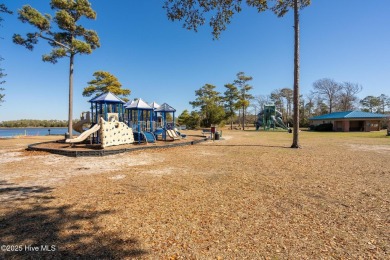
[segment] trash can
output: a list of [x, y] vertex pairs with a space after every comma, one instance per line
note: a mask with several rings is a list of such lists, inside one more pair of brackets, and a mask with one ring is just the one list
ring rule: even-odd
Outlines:
[[215, 140], [219, 140], [220, 139], [220, 135], [219, 132], [216, 132], [214, 136], [215, 136]]
[[67, 131], [64, 136], [65, 136], [65, 140], [70, 138], [70, 135]]
[[215, 126], [211, 126], [211, 133], [214, 134], [215, 134], [216, 130], [216, 127]]

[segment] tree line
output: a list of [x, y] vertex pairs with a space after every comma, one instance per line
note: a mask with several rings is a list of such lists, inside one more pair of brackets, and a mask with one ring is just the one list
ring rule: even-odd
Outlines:
[[18, 127], [67, 127], [69, 121], [65, 120], [42, 120], [26, 119], [22, 119], [20, 120], [13, 120], [0, 122], [0, 127], [7, 127], [11, 128]]
[[[293, 112], [293, 89], [289, 88], [282, 88], [276, 89], [268, 95], [259, 95], [255, 96], [250, 93], [254, 87], [248, 84], [253, 78], [242, 72], [237, 73], [237, 79], [230, 83], [224, 85], [225, 93], [216, 92], [216, 86], [210, 84], [206, 84], [199, 89], [195, 91], [195, 101], [189, 102], [195, 110], [193, 111], [184, 110], [178, 118], [178, 123], [186, 125], [190, 128], [208, 127], [213, 124], [220, 125], [230, 124], [230, 128], [237, 124], [244, 129], [247, 124], [254, 124], [257, 119], [257, 114], [261, 112], [265, 104], [274, 104], [277, 110], [281, 112], [283, 121], [294, 127]], [[299, 100], [300, 125], [305, 127], [309, 125], [309, 119], [312, 117], [333, 112], [359, 110], [367, 112], [380, 113], [390, 113], [390, 97], [384, 94], [377, 96], [368, 96], [360, 100], [357, 94], [361, 92], [363, 88], [360, 84], [349, 82], [338, 82], [329, 78], [325, 78], [317, 80], [313, 83], [312, 90], [306, 95], [300, 95]]]

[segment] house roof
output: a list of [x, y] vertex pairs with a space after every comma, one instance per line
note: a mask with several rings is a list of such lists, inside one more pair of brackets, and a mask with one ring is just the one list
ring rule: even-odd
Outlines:
[[346, 111], [342, 112], [336, 112], [313, 117], [308, 120], [325, 120], [344, 119], [379, 119], [388, 117], [388, 115], [367, 112], [357, 111]]
[[134, 110], [152, 110], [154, 109], [145, 102], [145, 101], [140, 98], [136, 99], [134, 99], [134, 100], [125, 104], [125, 108], [127, 109]]
[[175, 109], [166, 103], [163, 104], [159, 107], [156, 109], [155, 108], [155, 112], [176, 112], [176, 109]]
[[89, 101], [89, 102], [104, 103], [127, 103], [125, 102], [114, 94], [110, 92], [106, 92], [108, 93], [103, 93], [103, 94], [90, 100]]

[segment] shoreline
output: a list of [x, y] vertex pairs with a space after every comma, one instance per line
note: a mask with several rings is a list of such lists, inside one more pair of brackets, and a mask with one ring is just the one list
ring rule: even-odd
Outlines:
[[[0, 130], [0, 138], [9, 138], [35, 136], [50, 136], [54, 135], [59, 136], [64, 136], [64, 134], [68, 131], [68, 127], [11, 127], [7, 128], [1, 127]], [[74, 131], [72, 132], [76, 134]]]

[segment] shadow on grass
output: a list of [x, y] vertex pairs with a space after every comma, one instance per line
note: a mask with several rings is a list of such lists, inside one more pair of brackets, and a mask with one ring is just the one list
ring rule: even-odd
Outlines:
[[[36, 198], [45, 193], [50, 193], [51, 188], [32, 186], [34, 187], [9, 187], [0, 189], [1, 194], [8, 193], [21, 192], [25, 194], [30, 194], [34, 200], [24, 201], [21, 205], [14, 200], [8, 202], [11, 206], [4, 210], [5, 208], [0, 209], [0, 259], [112, 259], [137, 258], [148, 253], [139, 248], [139, 242], [135, 239], [131, 238], [125, 239], [117, 232], [110, 231], [110, 227], [106, 227], [102, 228], [98, 221], [101, 217], [114, 213], [110, 211], [98, 211], [90, 209], [77, 209], [73, 206], [69, 205], [53, 206], [52, 196], [44, 196], [52, 198], [46, 200], [46, 203], [36, 203]], [[3, 180], [0, 184], [4, 185], [6, 184]], [[11, 207], [14, 201], [15, 206]]]
[[10, 183], [6, 181], [1, 181], [0, 179], [0, 202], [2, 203], [6, 202], [10, 202], [18, 200], [24, 200], [32, 198], [42, 199], [49, 200], [53, 198], [53, 197], [49, 194], [53, 189], [49, 187], [37, 186], [18, 186], [12, 183]]
[[236, 130], [238, 131], [247, 132], [251, 132], [266, 133], [288, 133], [288, 131], [287, 130], [279, 129], [271, 130], [273, 129], [269, 130], [265, 130], [261, 129], [261, 130], [250, 129], [246, 129], [244, 130]]
[[208, 144], [208, 146], [225, 147], [258, 147], [275, 148], [286, 148], [293, 149], [289, 146], [283, 146], [271, 145], [253, 144], [217, 144], [213, 143], [215, 144]]

